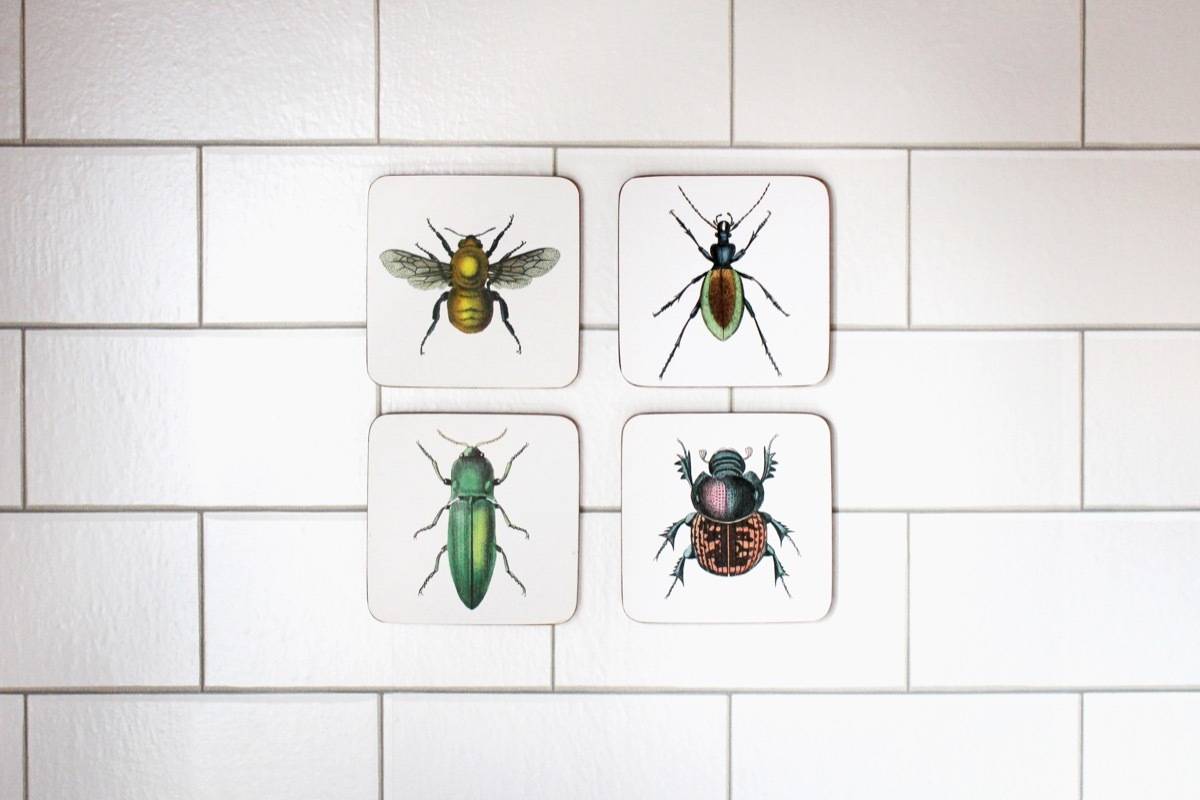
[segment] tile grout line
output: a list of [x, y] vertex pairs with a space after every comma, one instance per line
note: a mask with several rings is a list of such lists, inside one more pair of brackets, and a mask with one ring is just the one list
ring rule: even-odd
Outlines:
[[20, 0], [19, 17], [19, 39], [18, 43], [20, 95], [19, 114], [20, 118], [19, 122], [20, 144], [26, 144], [28, 137], [27, 108], [27, 76], [26, 53], [26, 19], [27, 15], [26, 0]]
[[905, 329], [912, 329], [912, 204], [912, 150], [908, 149], [906, 153], [906, 320]]
[[196, 147], [196, 213], [197, 235], [197, 326], [204, 327], [204, 231], [203, 218], [204, 214], [203, 169], [203, 147]]
[[[460, 148], [485, 149], [544, 150], [554, 148], [581, 150], [677, 150], [730, 151], [728, 141], [636, 140], [588, 141], [550, 140], [531, 142], [515, 142], [500, 140], [449, 140], [429, 141], [367, 136], [353, 139], [98, 139], [76, 138], [28, 140], [23, 144], [30, 148], [54, 149], [86, 148], [139, 149], [208, 147], [253, 149], [362, 148], [393, 147], [426, 150], [444, 150]], [[1079, 154], [1080, 142], [1030, 143], [1015, 142], [971, 143], [868, 142], [844, 141], [813, 142], [801, 141], [755, 142], [739, 141], [733, 149], [749, 151], [780, 151], [780, 156], [794, 151], [815, 152], [844, 151], [866, 152], [903, 151], [942, 153], [982, 153], [1029, 154], [1048, 153]], [[1188, 153], [1200, 152], [1200, 143], [1190, 141], [1170, 143], [1091, 144], [1085, 149], [1090, 153], [1146, 154], [1167, 152]], [[0, 148], [16, 149], [23, 145], [18, 139], [0, 143]]]
[[23, 787], [22, 796], [23, 800], [29, 800], [30, 793], [29, 764], [29, 694], [22, 695], [23, 703], [22, 753], [22, 767]]
[[20, 333], [20, 364], [19, 387], [20, 395], [19, 399], [20, 417], [20, 467], [21, 489], [20, 501], [22, 510], [28, 508], [28, 465], [27, 398], [27, 333], [23, 328]]
[[1079, 432], [1080, 439], [1079, 476], [1079, 511], [1086, 510], [1085, 456], [1086, 438], [1085, 416], [1086, 412], [1085, 400], [1086, 390], [1086, 333], [1081, 331], [1079, 335]]
[[381, 16], [380, 0], [374, 0], [374, 43], [375, 47], [374, 70], [375, 83], [374, 88], [374, 110], [375, 144], [380, 143], [381, 139]]
[[384, 800], [384, 695], [381, 691], [377, 696], [377, 728], [378, 754], [377, 758], [378, 786], [378, 796], [379, 800]]
[[550, 625], [550, 692], [557, 692], [556, 671], [556, 625]]
[[735, 0], [729, 0], [729, 34], [728, 45], [729, 59], [729, 147], [733, 148], [735, 140], [735, 66], [734, 62], [735, 50], [735, 38], [734, 23], [735, 11], [734, 6]]
[[198, 618], [199, 647], [198, 651], [199, 663], [199, 687], [201, 692], [205, 692], [206, 684], [206, 643], [205, 630], [206, 626], [205, 605], [205, 547], [204, 512], [197, 515]]
[[1084, 746], [1084, 711], [1085, 695], [1081, 692], [1078, 696], [1079, 701], [1078, 728], [1079, 743], [1078, 764], [1078, 780], [1079, 800], [1083, 800], [1084, 796], [1084, 759], [1085, 755]]
[[733, 759], [733, 696], [731, 693], [726, 695], [727, 728], [726, 759], [727, 796], [728, 800], [732, 800], [733, 794], [733, 777], [732, 773]]
[[905, 692], [912, 692], [911, 669], [911, 518], [912, 514], [906, 513], [906, 553], [905, 564], [906, 568], [905, 575], [906, 612], [905, 623], [906, 644], [905, 653]]
[[1080, 148], [1086, 148], [1086, 75], [1087, 19], [1086, 0], [1080, 0]]
[[[206, 331], [285, 331], [308, 332], [331, 331], [363, 331], [367, 328], [365, 321], [349, 321], [312, 320], [308, 321], [270, 321], [208, 322], [201, 326], [196, 323], [161, 323], [139, 322], [117, 323], [56, 323], [21, 321], [0, 322], [0, 330], [39, 332], [121, 331], [136, 332], [169, 331], [194, 331], [201, 327]], [[1164, 332], [1200, 333], [1200, 323], [1135, 323], [1079, 326], [1044, 324], [1021, 327], [997, 325], [922, 325], [914, 327], [879, 325], [831, 325], [832, 332], [869, 334], [908, 333], [919, 334], [969, 334], [984, 333], [1007, 334], [1012, 336], [1107, 332], [1138, 333]], [[585, 323], [579, 327], [581, 332], [617, 332], [617, 325], [609, 323]], [[746, 388], [759, 389], [771, 386], [751, 386]], [[672, 389], [695, 388], [691, 387], [664, 387]], [[449, 387], [423, 387], [428, 388], [453, 388]]]

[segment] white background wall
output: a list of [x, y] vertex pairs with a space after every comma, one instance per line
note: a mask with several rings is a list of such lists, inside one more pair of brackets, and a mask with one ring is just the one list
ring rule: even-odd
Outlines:
[[[1200, 545], [1200, 6], [1188, 0], [849, 1], [616, 0], [589, 8], [545, 0], [531, 2], [0, 0], [0, 243], [0, 630], [0, 798], [635, 797], [1196, 798], [1200, 788]], [[364, 374], [363, 277], [366, 188], [374, 176], [402, 172], [562, 174], [578, 182], [584, 203], [582, 374], [562, 391], [377, 391]], [[834, 366], [824, 385], [799, 390], [639, 390], [622, 381], [616, 360], [616, 188], [636, 173], [812, 173], [831, 185], [834, 219]], [[581, 594], [577, 616], [559, 627], [472, 629], [381, 625], [366, 613], [364, 579], [365, 433], [378, 410], [561, 411], [579, 422], [583, 448]], [[619, 426], [636, 411], [817, 410], [835, 428], [836, 606], [823, 623], [791, 626], [643, 626], [619, 608]]]

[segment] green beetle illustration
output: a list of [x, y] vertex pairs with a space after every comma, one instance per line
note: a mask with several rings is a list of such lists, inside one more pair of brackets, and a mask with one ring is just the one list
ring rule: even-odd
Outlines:
[[497, 441], [505, 435], [507, 428], [496, 437], [473, 445], [453, 439], [438, 429], [438, 434], [447, 441], [465, 448], [452, 466], [449, 480], [443, 476], [436, 460], [418, 441], [417, 446], [430, 461], [439, 480], [450, 488], [450, 499], [437, 512], [432, 522], [416, 531], [413, 537], [436, 526], [444, 512], [449, 511], [447, 543], [438, 551], [433, 569], [418, 589], [419, 596], [439, 570], [442, 556], [448, 552], [452, 577], [458, 596], [468, 609], [475, 609], [484, 599], [494, 571], [497, 552], [502, 559], [505, 571], [520, 587], [522, 595], [526, 594], [525, 586], [511, 570], [506, 553], [496, 541], [495, 510], [499, 510], [507, 525], [529, 537], [528, 530], [512, 523], [505, 510], [495, 499], [494, 489], [507, 479], [513, 462], [528, 446], [527, 442], [509, 460], [501, 477], [497, 479], [491, 463], [479, 448]]

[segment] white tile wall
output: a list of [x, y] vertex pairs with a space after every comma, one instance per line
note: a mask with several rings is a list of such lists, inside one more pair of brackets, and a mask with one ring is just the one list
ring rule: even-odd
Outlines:
[[0, 696], [0, 800], [23, 800], [24, 726], [24, 699], [18, 695]]
[[18, 140], [21, 135], [21, 41], [20, 32], [21, 0], [0, 0], [0, 140]]
[[22, 366], [21, 333], [16, 331], [0, 331], [0, 507], [21, 505], [22, 476], [21, 469], [22, 452], [21, 447], [21, 372]]
[[197, 230], [197, 152], [189, 148], [0, 148], [0, 206], [6, 210], [0, 221], [0, 323], [183, 323], [196, 321], [198, 290]]
[[970, 799], [1037, 798], [1041, 800], [1074, 800], [1078, 799], [1079, 699], [1071, 695], [932, 696], [734, 696], [732, 703], [732, 796], [740, 800], [796, 797]]
[[1152, 0], [1131, 4], [1120, 0], [1087, 0], [1087, 28], [1086, 143], [1128, 145], [1195, 143], [1200, 139], [1200, 97], [1195, 90], [1194, 77], [1200, 66], [1200, 53], [1194, 45], [1200, 33], [1200, 6], [1190, 0]]
[[834, 505], [843, 510], [1074, 507], [1079, 505], [1079, 335], [1054, 333], [840, 332], [833, 337], [834, 367], [822, 386], [799, 389], [734, 389], [735, 411], [814, 411], [827, 417], [834, 431]]
[[549, 689], [550, 681], [551, 632], [548, 626], [459, 626], [450, 637], [443, 626], [386, 625], [363, 613], [366, 594], [366, 522], [364, 514], [205, 514], [205, 625], [206, 685], [220, 687], [512, 687]]
[[1189, 152], [1103, 153], [993, 151], [915, 153], [912, 158], [912, 323], [917, 326], [995, 326], [1006, 327], [1200, 324], [1200, 274], [1196, 254], [1200, 247], [1200, 232], [1192, 222], [1200, 213], [1200, 153]]
[[906, 676], [906, 522], [902, 514], [840, 514], [835, 517], [835, 559], [838, 566], [833, 610], [822, 622], [796, 625], [653, 625], [634, 622], [626, 616], [621, 606], [619, 514], [587, 514], [582, 529], [580, 604], [574, 618], [556, 628], [555, 649], [556, 687], [588, 689], [638, 687], [714, 690], [723, 688], [780, 689], [905, 689]]
[[30, 139], [189, 140], [304, 140], [369, 139], [375, 137], [374, 88], [375, 51], [372, 0], [294, 0], [286, 3], [252, 0], [226, 5], [193, 0], [171, 3], [142, 0], [79, 3], [68, 0], [25, 0], [27, 124]]
[[395, 800], [404, 797], [521, 797], [529, 794], [549, 798], [571, 797], [580, 800], [659, 798], [665, 795], [701, 799], [726, 797], [727, 705], [725, 698], [706, 696], [626, 695], [593, 696], [583, 695], [416, 695], [388, 695], [384, 702], [384, 799]]
[[34, 696], [29, 700], [29, 800], [87, 800], [115, 798], [193, 798], [197, 800], [375, 800], [378, 796], [378, 701], [374, 695], [271, 695], [184, 696], [122, 695]]
[[[0, 800], [52, 798], [547, 796], [1111, 798], [1197, 796], [1196, 767], [1200, 545], [1200, 237], [1200, 96], [1194, 91], [1200, 11], [1184, 0], [986, 0], [982, 2], [713, 0], [602, 4], [241, 0], [231, 4], [137, 0], [0, 0], [0, 202], [0, 707]], [[377, 390], [364, 374], [364, 199], [375, 176], [403, 173], [563, 174], [579, 184], [583, 202], [582, 374], [565, 390]], [[554, 628], [385, 626], [365, 606], [365, 439], [378, 402], [387, 411], [542, 412], [568, 414], [581, 428], [583, 529], [579, 613]], [[833, 364], [821, 386], [795, 390], [643, 389], [624, 383], [617, 364], [617, 199], [622, 181], [639, 174], [778, 172], [819, 176], [832, 198]], [[641, 626], [623, 615], [619, 595], [620, 434], [626, 418], [642, 412], [730, 410], [819, 411], [835, 431], [835, 608], [822, 622], [790, 626]]]
[[[584, 269], [583, 324], [617, 325], [618, 197], [623, 182], [638, 175], [717, 173], [788, 173], [811, 175], [822, 179], [829, 189], [832, 225], [832, 284], [834, 325], [844, 326], [904, 326], [906, 318], [907, 157], [904, 151], [824, 150], [809, 151], [749, 149], [695, 149], [673, 150], [631, 148], [623, 149], [561, 149], [557, 156], [557, 173], [575, 180], [581, 190]], [[685, 275], [684, 264], [663, 264], [662, 269], [678, 269]]]
[[1084, 746], [1083, 795], [1086, 800], [1119, 800], [1132, 797], [1152, 797], [1158, 800], [1184, 800], [1200, 795], [1200, 761], [1195, 757], [1200, 739], [1200, 693], [1107, 693], [1086, 695], [1084, 701]]
[[132, 331], [34, 332], [27, 339], [28, 500], [31, 505], [282, 506], [298, 505], [353, 506], [365, 504], [366, 431], [375, 410], [375, 396], [365, 372], [363, 331], [331, 330], [327, 331]]
[[546, 0], [516, 4], [491, 4], [462, 0], [415, 4], [401, 0], [382, 0], [380, 7], [380, 125], [383, 139], [432, 142], [685, 143], [729, 143], [729, 7], [726, 0], [661, 0], [653, 4], [624, 0], [582, 6]]
[[1090, 507], [1200, 507], [1200, 419], [1195, 410], [1200, 407], [1200, 333], [1193, 332], [1087, 333], [1085, 343], [1085, 502]]
[[1200, 569], [1200, 514], [1160, 512], [1151, 514], [969, 514], [913, 515], [911, 519], [910, 583], [911, 677], [912, 687], [1023, 687], [1128, 687], [1191, 686], [1200, 684], [1200, 597], [1195, 577]]
[[199, 684], [199, 617], [198, 522], [195, 514], [34, 514], [0, 513], [0, 629], [0, 688], [42, 687], [195, 686]]
[[954, 6], [915, 0], [853, 0], [848, 2], [740, 0], [734, 4], [734, 139], [736, 143], [857, 144], [1076, 144], [1080, 135], [1080, 8], [1078, 0], [989, 0]]
[[531, 148], [429, 148], [362, 147], [286, 148], [239, 147], [206, 149], [204, 156], [204, 321], [218, 323], [257, 322], [365, 322], [367, 189], [376, 177], [391, 174], [444, 173], [551, 174], [552, 150]]
[[581, 335], [581, 366], [576, 381], [564, 389], [512, 389], [468, 390], [446, 389], [383, 389], [383, 412], [466, 412], [555, 413], [567, 416], [580, 423], [581, 505], [588, 509], [614, 509], [620, 505], [620, 471], [621, 433], [626, 420], [639, 413], [674, 411], [728, 411], [728, 393], [727, 389], [645, 389], [627, 384], [619, 374], [616, 331], [584, 331]]

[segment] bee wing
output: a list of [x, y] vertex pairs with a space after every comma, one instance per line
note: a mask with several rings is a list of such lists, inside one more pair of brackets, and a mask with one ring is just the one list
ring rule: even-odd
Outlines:
[[521, 288], [527, 286], [535, 278], [544, 275], [552, 269], [560, 258], [560, 252], [553, 248], [540, 248], [506, 258], [492, 267], [490, 281], [492, 285], [503, 288]]
[[449, 264], [401, 250], [389, 249], [380, 254], [380, 260], [389, 273], [396, 277], [406, 279], [412, 287], [419, 289], [435, 289], [450, 283], [451, 277], [451, 268]]

